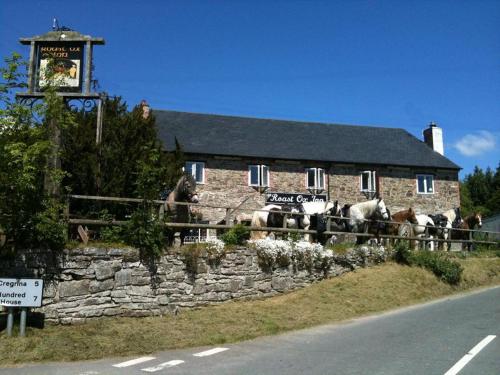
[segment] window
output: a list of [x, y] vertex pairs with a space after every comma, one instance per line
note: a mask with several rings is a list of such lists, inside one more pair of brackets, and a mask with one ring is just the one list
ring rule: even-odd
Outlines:
[[432, 175], [417, 175], [417, 193], [422, 194], [433, 194], [434, 192], [434, 176]]
[[376, 192], [376, 172], [374, 171], [362, 171], [360, 177], [360, 188], [362, 192]]
[[195, 179], [197, 183], [203, 184], [205, 179], [205, 163], [203, 162], [195, 162], [189, 161], [185, 163], [185, 172], [192, 175]]
[[312, 189], [316, 191], [324, 190], [325, 184], [325, 176], [324, 169], [320, 168], [307, 168], [306, 171], [306, 188], [308, 189]]
[[269, 167], [265, 165], [249, 165], [249, 173], [248, 182], [249, 186], [268, 187], [269, 185]]

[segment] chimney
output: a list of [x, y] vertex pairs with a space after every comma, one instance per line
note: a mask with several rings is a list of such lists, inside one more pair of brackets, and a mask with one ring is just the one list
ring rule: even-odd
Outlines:
[[442, 128], [438, 127], [436, 123], [431, 122], [428, 128], [423, 131], [424, 142], [435, 151], [444, 156], [443, 136], [442, 132]]

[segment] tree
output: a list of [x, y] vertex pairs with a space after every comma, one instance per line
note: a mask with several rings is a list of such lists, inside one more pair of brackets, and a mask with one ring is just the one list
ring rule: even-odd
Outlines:
[[461, 195], [462, 209], [464, 210], [464, 214], [474, 211], [480, 211], [485, 217], [500, 212], [500, 163], [494, 174], [489, 166], [484, 173], [477, 165], [474, 169], [473, 173], [466, 176], [461, 186]]
[[0, 109], [0, 225], [12, 243], [14, 249], [25, 246], [42, 246], [57, 250], [63, 247], [65, 239], [65, 226], [60, 213], [60, 201], [44, 192], [44, 177], [49, 176], [56, 181], [61, 179], [63, 174], [59, 168], [46, 164], [55, 151], [50, 140], [47, 123], [48, 118], [60, 121], [62, 126], [70, 120], [61, 110], [61, 99], [49, 90], [42, 104], [35, 106], [34, 113], [45, 120], [37, 121], [31, 110], [15, 101], [15, 92], [26, 86], [26, 64], [17, 53], [10, 57], [5, 59], [6, 67], [0, 68], [2, 79], [0, 87], [2, 109]]

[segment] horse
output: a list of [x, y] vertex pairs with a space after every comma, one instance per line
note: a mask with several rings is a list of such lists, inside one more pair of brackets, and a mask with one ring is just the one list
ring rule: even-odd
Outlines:
[[[416, 217], [418, 224], [413, 226], [413, 229], [415, 237], [419, 237], [424, 238], [431, 240], [427, 243], [428, 248], [430, 251], [434, 251], [434, 242], [432, 239], [438, 236], [438, 228], [435, 223], [431, 216], [423, 214], [418, 214]], [[428, 227], [427, 232], [425, 231]]]
[[[377, 198], [375, 199], [355, 204], [350, 207], [348, 215], [349, 219], [348, 226], [349, 231], [353, 233], [367, 233], [368, 229], [367, 220], [373, 220], [379, 218], [387, 221], [389, 218], [388, 212], [385, 204], [382, 198]], [[362, 236], [357, 236], [356, 244], [362, 244], [366, 242], [366, 238]]]
[[[414, 233], [413, 229], [413, 225], [419, 224], [414, 210], [410, 207], [409, 209], [405, 210], [399, 211], [392, 215], [388, 214], [391, 218], [391, 222], [386, 225], [386, 234], [395, 236], [399, 236], [412, 237]], [[395, 244], [395, 239], [391, 239], [391, 244]]]
[[[482, 228], [482, 215], [478, 212], [474, 212], [464, 218], [462, 223], [458, 227], [458, 229], [462, 229], [471, 230], [475, 229], [475, 227]], [[468, 240], [470, 239], [469, 234], [471, 232], [465, 231], [454, 231], [450, 234], [452, 239]], [[462, 249], [463, 251], [466, 247], [469, 252], [472, 248], [473, 243], [462, 243]]]
[[[282, 206], [270, 204], [264, 207], [260, 211], [255, 211], [252, 217], [251, 226], [260, 228], [267, 227], [283, 228], [284, 220], [286, 214], [292, 214], [292, 216], [287, 218], [287, 228], [296, 228], [299, 226], [298, 221], [301, 219], [293, 216], [293, 214], [300, 211], [299, 207], [294, 207], [287, 205]], [[257, 240], [266, 238], [270, 233], [266, 231], [261, 231], [253, 230], [250, 234], [250, 240]]]
[[[450, 209], [442, 213], [442, 215], [446, 216], [448, 220], [445, 228], [442, 233], [442, 239], [447, 240], [451, 237], [451, 232], [453, 228], [458, 228], [463, 222], [460, 211], [460, 207], [456, 207], [458, 208]], [[451, 247], [451, 242], [447, 242], [447, 251], [450, 251]], [[444, 247], [440, 242], [439, 247], [440, 248]]]
[[301, 204], [301, 210], [305, 215], [299, 219], [299, 225], [302, 229], [309, 230], [316, 230], [318, 234], [314, 235], [305, 234], [303, 238], [307, 241], [317, 241], [323, 244], [327, 241], [323, 233], [327, 228], [327, 218], [324, 216], [336, 216], [331, 222], [331, 230], [336, 231], [345, 231], [345, 222], [339, 217], [342, 217], [342, 210], [337, 200], [333, 202], [329, 201], [325, 202], [321, 201], [317, 202], [305, 202]]
[[[171, 221], [175, 223], [189, 223], [191, 218], [189, 206], [176, 204], [176, 202], [198, 203], [199, 200], [196, 191], [196, 182], [193, 176], [189, 174], [184, 174], [178, 181], [174, 190], [169, 193], [164, 204], [164, 209]], [[168, 246], [173, 246], [176, 229], [170, 228], [167, 232], [167, 242]], [[180, 245], [184, 245], [184, 239], [189, 231], [187, 228], [180, 228]]]

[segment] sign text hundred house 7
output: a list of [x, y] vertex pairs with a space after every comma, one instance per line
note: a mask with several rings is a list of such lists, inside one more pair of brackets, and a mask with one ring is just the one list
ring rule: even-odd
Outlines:
[[287, 193], [270, 192], [265, 194], [266, 200], [266, 204], [286, 204], [291, 205], [304, 203], [309, 202], [326, 202], [327, 198], [326, 194], [309, 194]]
[[14, 307], [41, 307], [43, 284], [43, 279], [18, 279], [0, 278], [0, 305]]

